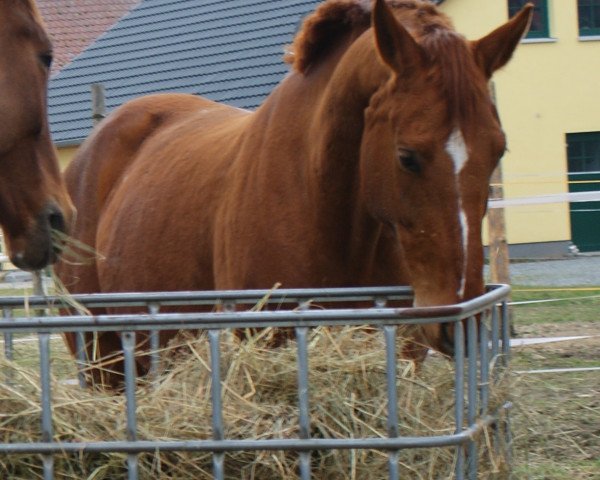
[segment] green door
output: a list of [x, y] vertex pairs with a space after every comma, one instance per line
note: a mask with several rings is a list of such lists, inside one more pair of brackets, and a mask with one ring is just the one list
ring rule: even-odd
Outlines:
[[[600, 132], [567, 134], [569, 174], [569, 192], [579, 192], [600, 191]], [[600, 201], [588, 201], [586, 202], [570, 202], [570, 216], [572, 241], [581, 252], [600, 251]]]

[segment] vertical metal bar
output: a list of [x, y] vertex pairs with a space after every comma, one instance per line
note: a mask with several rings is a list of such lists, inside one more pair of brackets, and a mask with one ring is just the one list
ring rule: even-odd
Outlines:
[[[14, 357], [13, 354], [13, 334], [7, 331], [4, 335], [4, 355], [7, 360], [12, 361]], [[3, 307], [3, 318], [9, 321], [13, 319], [12, 310], [7, 307]]]
[[78, 381], [80, 387], [85, 388], [87, 384], [84, 372], [88, 364], [88, 360], [85, 345], [85, 338], [83, 332], [75, 332], [76, 354], [76, 358]]
[[[510, 358], [510, 320], [507, 301], [505, 299], [501, 304], [502, 332], [503, 366], [506, 370], [509, 366]], [[505, 410], [505, 419], [503, 423], [506, 449], [506, 464], [510, 467], [512, 460], [512, 433], [510, 415], [510, 410]]]
[[[491, 328], [491, 356], [493, 364], [492, 381], [495, 387], [500, 379], [500, 369], [502, 360], [499, 355], [500, 347], [500, 330], [501, 330], [499, 314], [500, 305], [497, 304], [492, 307]], [[500, 455], [501, 451], [501, 429], [502, 427], [501, 422], [495, 424], [494, 433], [494, 451], [495, 455]]]
[[507, 302], [504, 300], [501, 304], [502, 330], [502, 342], [503, 362], [503, 366], [507, 368], [510, 358], [510, 322]]
[[[148, 374], [150, 378], [155, 378], [158, 372], [159, 360], [159, 351], [160, 331], [155, 330], [151, 330], [149, 336], [150, 334], [150, 366]], [[152, 317], [158, 314], [160, 309], [160, 305], [155, 303], [149, 304], [149, 312]]]
[[[213, 440], [223, 440], [224, 436], [222, 409], [221, 375], [220, 366], [220, 330], [213, 329], [209, 331], [209, 336], [211, 364], [211, 383], [212, 415]], [[224, 452], [213, 452], [213, 475], [215, 480], [224, 480]]]
[[[12, 361], [14, 359], [14, 355], [13, 334], [10, 332], [4, 332], [4, 353], [5, 357], [8, 361]], [[5, 376], [4, 380], [8, 385], [12, 385], [13, 381], [13, 369], [11, 368], [5, 370]], [[3, 318], [9, 321], [13, 319], [13, 314], [12, 309], [7, 307], [3, 307]]]
[[499, 354], [499, 344], [500, 338], [499, 329], [498, 306], [495, 305], [492, 309], [491, 328], [491, 334], [492, 338], [491, 343], [491, 350], [492, 360], [494, 363], [494, 380], [497, 381], [498, 377], [498, 371], [497, 364], [499, 360], [498, 356]]
[[[40, 371], [42, 418], [41, 416], [42, 432], [42, 442], [52, 442], [53, 438], [52, 412], [51, 397], [50, 372], [50, 333], [39, 333]], [[52, 454], [42, 455], [43, 463], [43, 476], [44, 480], [52, 480], [54, 477], [54, 458]]]
[[[397, 330], [397, 326], [383, 326], [386, 349], [386, 377], [387, 389], [388, 409], [387, 428], [389, 438], [395, 438], [399, 436], [398, 423], [398, 405], [396, 381], [397, 375], [397, 365], [396, 342], [395, 344]], [[390, 480], [398, 480], [399, 476], [398, 459], [398, 451], [390, 451], [388, 454], [388, 472]]]
[[[42, 429], [42, 441], [47, 442], [52, 442], [53, 438], [52, 410], [50, 372], [50, 333], [44, 332], [40, 332], [39, 337], [41, 398], [42, 418], [41, 417]], [[43, 476], [44, 480], [52, 480], [54, 477], [54, 458], [52, 454], [42, 454], [43, 468]], [[32, 279], [34, 295], [45, 296], [45, 289], [42, 275], [42, 271], [38, 270], [33, 273]], [[34, 316], [45, 316], [45, 309], [34, 309]]]
[[[126, 399], [127, 440], [132, 442], [137, 440], [136, 395], [135, 389], [136, 385], [136, 375], [135, 352], [136, 337], [135, 332], [121, 332], [121, 338], [124, 355], [125, 391]], [[127, 454], [128, 480], [138, 480], [138, 458], [137, 454]]]
[[[478, 393], [477, 384], [478, 373], [477, 364], [477, 330], [476, 317], [472, 316], [467, 319], [467, 339], [468, 361], [468, 370], [467, 374], [468, 378], [467, 393], [468, 400], [467, 409], [467, 420], [469, 428], [474, 426], [476, 422]], [[467, 444], [468, 452], [468, 465], [467, 465], [469, 480], [477, 480], [477, 469], [478, 465], [477, 460], [477, 443], [471, 439]]]
[[479, 333], [480, 335], [480, 369], [481, 367], [480, 376], [480, 415], [483, 416], [487, 415], [489, 400], [489, 339], [487, 323], [487, 320], [489, 316], [489, 310], [482, 314]]
[[[299, 413], [299, 435], [301, 439], [310, 439], [309, 394], [308, 363], [308, 327], [296, 327], [295, 331], [297, 343], [298, 369], [298, 391]], [[311, 477], [311, 451], [302, 451], [300, 454], [300, 478], [303, 480], [309, 480]]]
[[[465, 346], [464, 331], [462, 322], [456, 321], [454, 326], [455, 344], [455, 411], [456, 433], [462, 432], [464, 420], [464, 366]], [[464, 480], [464, 450], [462, 445], [457, 445], [456, 455], [455, 476], [456, 480]]]

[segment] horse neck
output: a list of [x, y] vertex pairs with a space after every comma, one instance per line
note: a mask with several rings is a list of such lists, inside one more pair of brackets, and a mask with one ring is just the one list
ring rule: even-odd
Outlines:
[[350, 44], [325, 74], [326, 84], [321, 91], [321, 97], [317, 106], [313, 111], [310, 133], [311, 142], [315, 147], [315, 158], [319, 170], [336, 169], [342, 164], [356, 164], [363, 128], [364, 112], [368, 105], [373, 94], [389, 77], [388, 71], [377, 58], [370, 30]]
[[[387, 80], [389, 74], [378, 60], [374, 51], [372, 37], [367, 33], [356, 39], [351, 36], [335, 51], [329, 54], [328, 59], [303, 74], [294, 72], [284, 81], [276, 95], [265, 106], [275, 116], [278, 104], [294, 111], [294, 133], [288, 133], [296, 151], [304, 153], [302, 178], [312, 203], [309, 207], [319, 236], [318, 242], [326, 245], [326, 250], [339, 256], [330, 260], [362, 270], [369, 267], [350, 260], [362, 258], [369, 252], [376, 254], [374, 246], [377, 241], [381, 227], [367, 214], [359, 199], [359, 155], [363, 129], [364, 113], [374, 92]], [[292, 106], [282, 100], [292, 101]]]
[[321, 204], [317, 211], [321, 212], [320, 229], [342, 237], [344, 242], [348, 242], [348, 255], [356, 257], [353, 251], [365, 253], [371, 250], [379, 235], [379, 229], [363, 207], [359, 197], [359, 157], [364, 125], [364, 113], [373, 95], [389, 77], [389, 73], [380, 62], [374, 49], [372, 37], [368, 31], [352, 44], [341, 57], [330, 76], [319, 103], [319, 107], [315, 109], [310, 130], [311, 147], [310, 166], [313, 173], [313, 184], [316, 189], [315, 193]]

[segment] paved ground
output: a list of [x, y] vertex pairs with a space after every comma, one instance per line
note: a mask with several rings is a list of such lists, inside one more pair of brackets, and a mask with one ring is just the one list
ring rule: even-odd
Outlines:
[[600, 254], [588, 254], [557, 260], [550, 260], [512, 263], [510, 267], [511, 284], [519, 285], [542, 286], [600, 286]]

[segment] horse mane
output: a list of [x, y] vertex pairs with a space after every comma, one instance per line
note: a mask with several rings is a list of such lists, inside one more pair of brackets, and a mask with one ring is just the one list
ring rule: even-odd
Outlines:
[[[432, 74], [432, 78], [448, 102], [449, 117], [461, 125], [467, 123], [474, 115], [476, 105], [484, 92], [477, 90], [473, 83], [465, 80], [471, 75], [480, 75], [472, 56], [469, 45], [462, 36], [456, 32], [450, 19], [427, 0], [388, 0], [388, 5], [392, 7], [398, 20], [413, 36], [418, 43], [422, 46], [431, 65], [437, 65]], [[284, 58], [297, 72], [306, 73], [311, 66], [323, 60], [331, 50], [340, 40], [353, 31], [362, 32], [371, 26], [372, 0], [327, 0], [307, 17]]]
[[423, 37], [420, 43], [424, 48], [429, 59], [436, 67], [432, 72], [432, 80], [448, 104], [448, 122], [459, 126], [472, 125], [477, 114], [477, 106], [483, 101], [490, 98], [489, 92], [485, 86], [487, 82], [475, 82], [469, 79], [482, 77], [483, 73], [478, 67], [472, 54], [470, 46], [461, 35], [452, 30], [438, 30]]
[[320, 5], [317, 9], [304, 20], [302, 27], [296, 36], [291, 46], [287, 48], [284, 60], [299, 72], [306, 73], [309, 67], [322, 59], [341, 38], [356, 28], [367, 29], [370, 24], [370, 2], [363, 0], [329, 0]]

